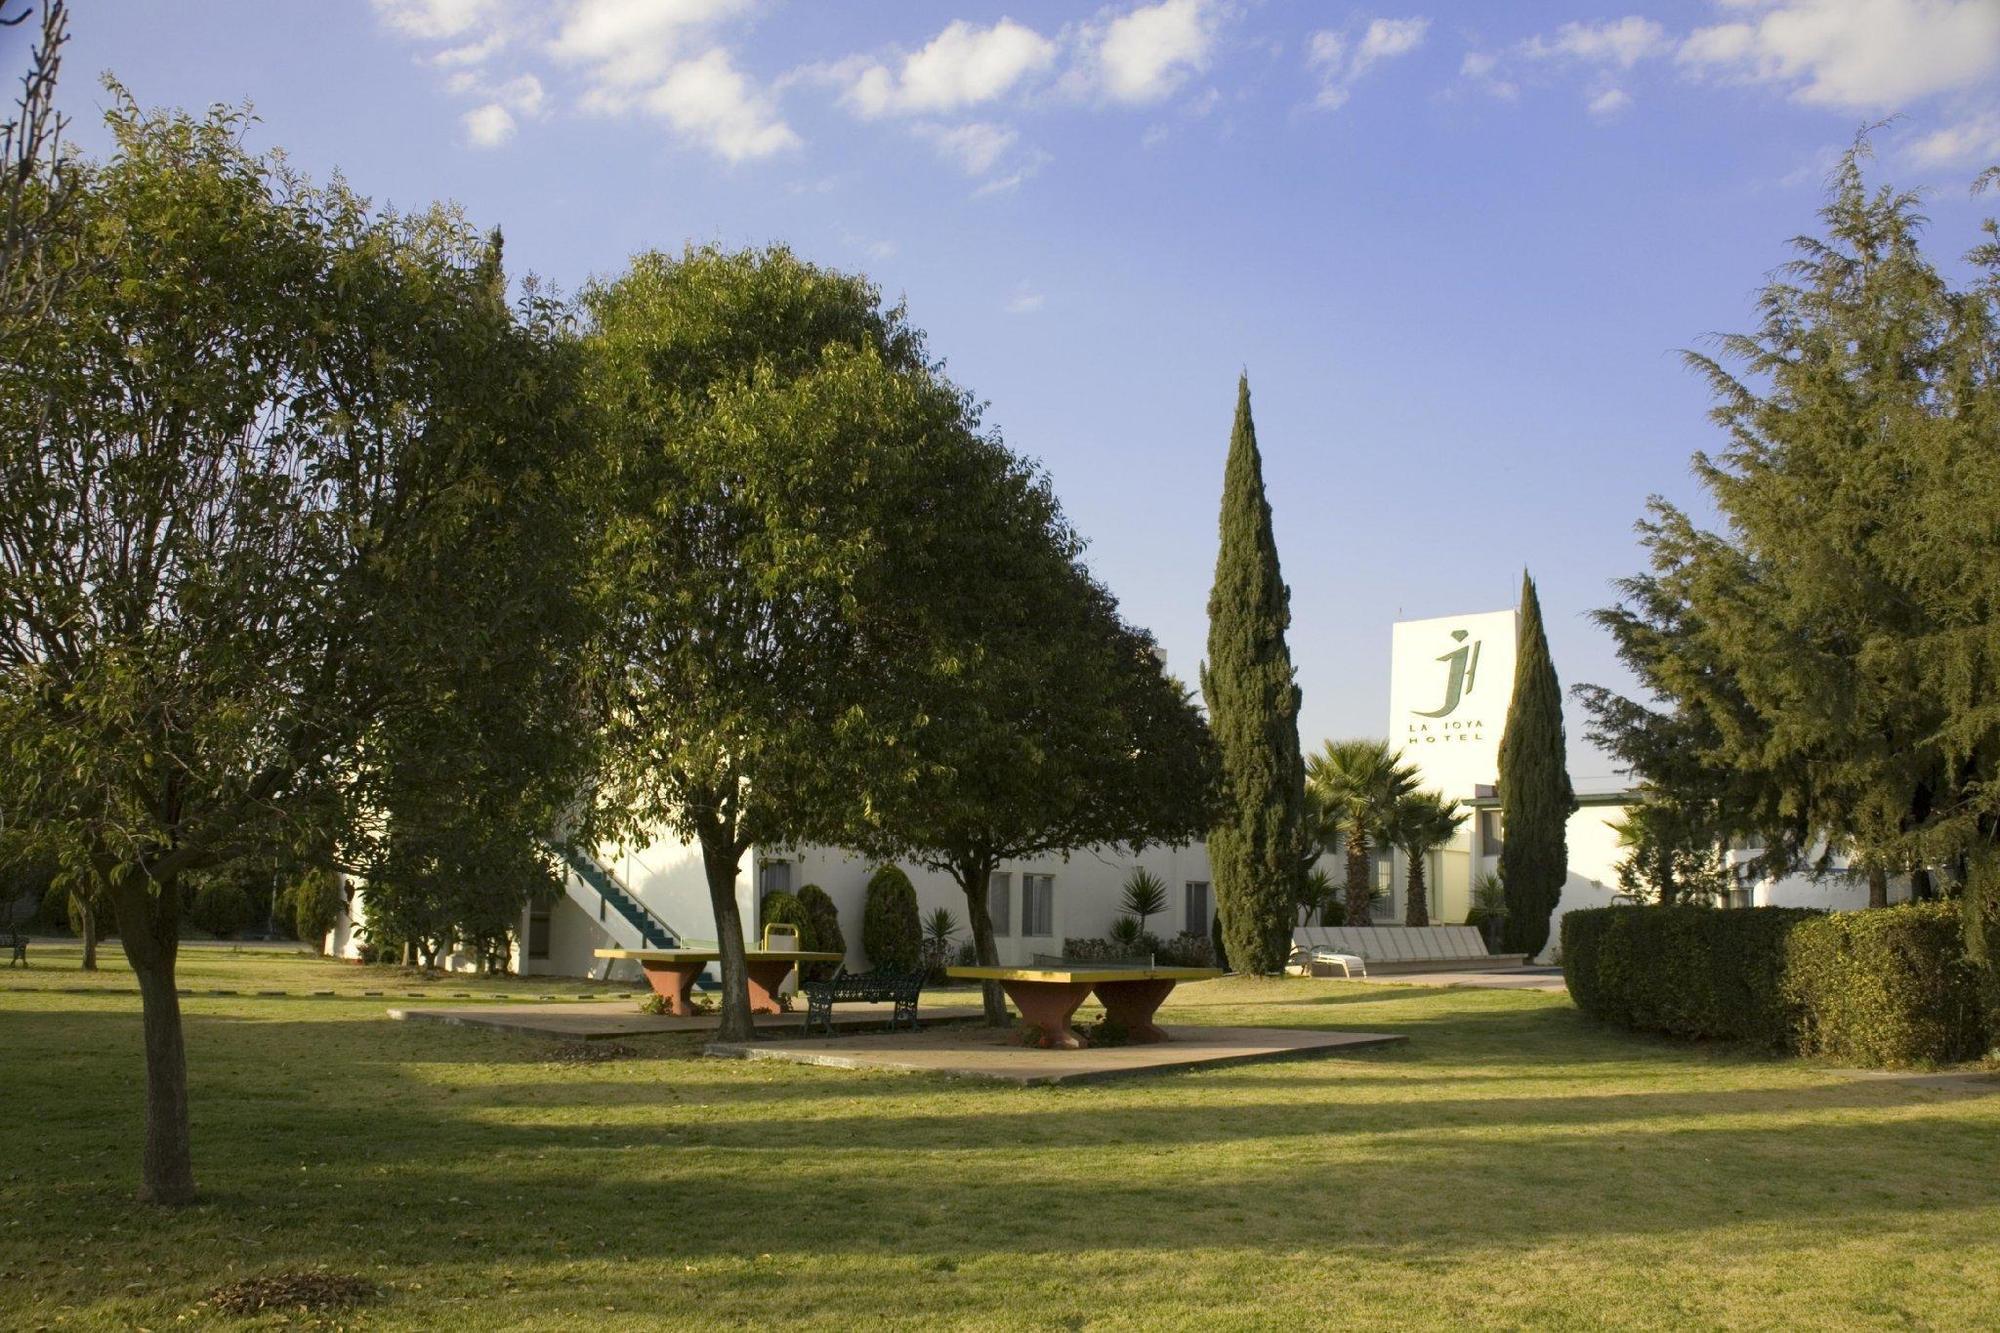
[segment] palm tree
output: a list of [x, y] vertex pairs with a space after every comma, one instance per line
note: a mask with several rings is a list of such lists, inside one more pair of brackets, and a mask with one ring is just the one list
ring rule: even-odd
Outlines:
[[1456, 801], [1430, 789], [1406, 794], [1395, 805], [1386, 829], [1389, 840], [1408, 857], [1405, 925], [1413, 927], [1430, 925], [1425, 865], [1429, 853], [1449, 841], [1470, 815]]
[[1140, 932], [1144, 932], [1145, 923], [1150, 916], [1164, 912], [1167, 906], [1167, 890], [1164, 882], [1143, 867], [1134, 867], [1124, 882], [1121, 911], [1137, 918]]
[[1417, 773], [1386, 741], [1369, 739], [1327, 741], [1321, 753], [1307, 758], [1307, 784], [1326, 813], [1328, 830], [1337, 830], [1345, 840], [1347, 925], [1367, 925], [1373, 888], [1371, 847], [1380, 838], [1399, 800], [1416, 789]]

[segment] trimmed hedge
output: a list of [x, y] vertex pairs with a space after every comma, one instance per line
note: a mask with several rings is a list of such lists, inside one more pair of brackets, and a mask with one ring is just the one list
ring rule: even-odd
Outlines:
[[248, 895], [234, 880], [214, 880], [202, 886], [194, 896], [189, 915], [194, 924], [218, 939], [231, 939], [251, 921], [253, 908]]
[[815, 941], [809, 916], [799, 898], [786, 891], [774, 890], [765, 894], [760, 903], [759, 916], [762, 925], [787, 924], [796, 927], [799, 937], [799, 946], [802, 951], [815, 950], [819, 947]]
[[[816, 884], [806, 884], [800, 888], [796, 896], [807, 917], [808, 924], [807, 935], [812, 950], [846, 953], [846, 941], [840, 924], [837, 906], [828, 894]], [[804, 978], [817, 980], [831, 978], [842, 965], [838, 963], [813, 963], [805, 965]]]
[[1562, 957], [1570, 995], [1584, 1013], [1619, 1026], [1685, 1038], [1737, 1040], [1768, 1049], [1815, 1054], [1867, 1065], [1940, 1064], [1979, 1055], [1990, 1041], [1977, 973], [1964, 960], [1958, 912], [1952, 904], [1915, 904], [1834, 915], [1789, 908], [1621, 907], [1572, 911], [1562, 918]]
[[1787, 991], [1799, 1014], [1797, 1047], [1802, 1052], [1865, 1065], [1930, 1064], [1977, 1058], [1990, 1044], [1979, 970], [1964, 957], [1962, 924], [1956, 903], [1915, 903], [1884, 909], [1833, 914], [1802, 924], [1787, 941]]
[[895, 865], [884, 865], [875, 871], [868, 882], [865, 899], [862, 944], [871, 968], [912, 971], [921, 966], [922, 930], [914, 887], [905, 873]]

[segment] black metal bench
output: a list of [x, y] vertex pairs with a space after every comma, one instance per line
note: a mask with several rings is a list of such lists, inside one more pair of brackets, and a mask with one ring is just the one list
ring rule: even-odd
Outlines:
[[833, 1032], [832, 1007], [839, 1002], [892, 1002], [894, 1006], [890, 1024], [892, 1030], [906, 1025], [911, 1031], [917, 1028], [917, 1009], [920, 994], [926, 975], [923, 971], [903, 972], [878, 970], [864, 973], [839, 972], [831, 978], [801, 981], [800, 986], [809, 1000], [805, 1031], [810, 1034], [819, 1026], [829, 1037]]

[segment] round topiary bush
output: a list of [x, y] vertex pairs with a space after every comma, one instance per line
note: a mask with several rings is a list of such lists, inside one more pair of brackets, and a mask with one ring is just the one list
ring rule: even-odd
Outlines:
[[249, 898], [241, 886], [228, 879], [207, 884], [197, 891], [190, 909], [190, 918], [196, 926], [219, 939], [233, 938], [249, 921], [253, 912]]
[[921, 966], [922, 930], [916, 896], [908, 876], [893, 864], [876, 869], [866, 889], [862, 944], [872, 968], [912, 972]]
[[[797, 898], [808, 919], [807, 937], [813, 950], [845, 954], [847, 946], [840, 924], [838, 910], [831, 896], [816, 884], [806, 884], [798, 891]], [[833, 976], [841, 964], [820, 962], [805, 965], [805, 974], [808, 979], [824, 979]]]
[[814, 950], [819, 947], [815, 942], [808, 914], [799, 899], [790, 892], [774, 890], [765, 895], [760, 904], [760, 919], [763, 925], [786, 924], [796, 927], [799, 933], [799, 947], [803, 950]]
[[295, 933], [301, 941], [311, 944], [316, 951], [324, 951], [326, 939], [337, 923], [343, 904], [337, 874], [316, 868], [306, 872], [284, 891]]

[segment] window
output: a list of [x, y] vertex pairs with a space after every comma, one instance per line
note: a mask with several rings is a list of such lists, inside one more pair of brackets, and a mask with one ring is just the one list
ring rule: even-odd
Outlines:
[[1049, 937], [1053, 935], [1053, 876], [1045, 874], [1023, 874], [1022, 879], [1023, 894], [1021, 934], [1025, 937]]
[[1185, 885], [1185, 931], [1206, 937], [1210, 930], [1209, 881], [1187, 881]]
[[1733, 887], [1727, 891], [1727, 906], [1731, 908], [1747, 908], [1755, 906], [1755, 891], [1754, 886]]
[[550, 955], [552, 902], [531, 902], [529, 910], [526, 949], [527, 959], [546, 960]]
[[791, 866], [789, 862], [778, 860], [760, 862], [758, 876], [758, 900], [773, 892], [791, 892]]
[[1502, 824], [1499, 810], [1483, 809], [1478, 812], [1479, 824], [1479, 836], [1483, 855], [1498, 856], [1503, 851]]
[[994, 934], [999, 937], [1008, 937], [1011, 932], [1011, 874], [1007, 872], [994, 872], [988, 878], [988, 912]]

